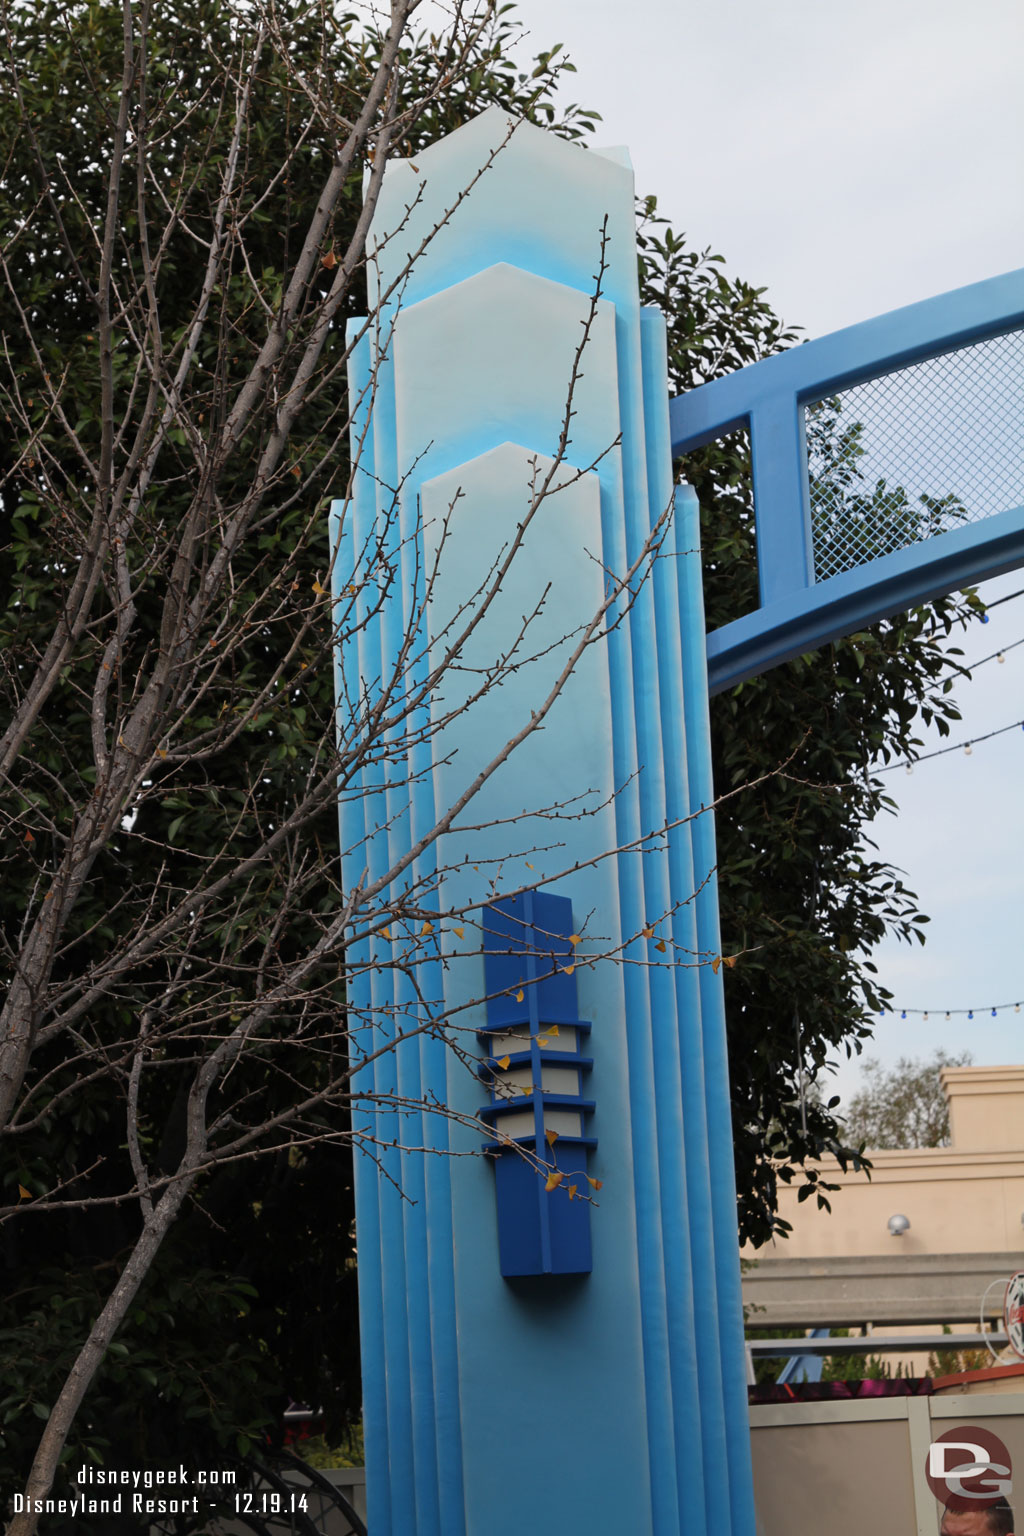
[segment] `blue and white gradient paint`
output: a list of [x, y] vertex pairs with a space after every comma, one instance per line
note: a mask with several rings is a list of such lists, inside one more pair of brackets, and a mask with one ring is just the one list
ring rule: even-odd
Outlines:
[[[685, 492], [650, 564], [644, 546], [673, 501], [663, 322], [638, 302], [632, 173], [624, 151], [588, 152], [492, 109], [415, 159], [389, 166], [372, 229], [374, 318], [352, 355], [354, 489], [333, 511], [340, 737], [351, 744], [383, 697], [394, 720], [387, 742], [340, 791], [343, 876], [350, 891], [393, 875], [376, 904], [414, 893], [415, 915], [350, 946], [350, 1022], [358, 1052], [378, 1051], [395, 1032], [438, 1017], [459, 1049], [423, 1032], [362, 1067], [356, 1129], [376, 1140], [377, 1158], [356, 1155], [357, 1215], [370, 1529], [374, 1536], [675, 1535], [753, 1536], [731, 1141], [714, 872], [711, 794], [698, 530]], [[591, 1213], [592, 1273], [505, 1281], [499, 1271], [493, 1165], [476, 1153], [486, 1133], [471, 1120], [487, 1100], [472, 1066], [487, 1019], [480, 917], [485, 903], [531, 886], [570, 899], [578, 930], [578, 1015], [592, 1022], [588, 1173], [602, 1183]], [[439, 821], [518, 734], [524, 737], [436, 837]], [[639, 576], [600, 618], [610, 592], [635, 562]], [[436, 686], [401, 720], [401, 707], [437, 668]], [[456, 1116], [391, 1108], [434, 1101]]]

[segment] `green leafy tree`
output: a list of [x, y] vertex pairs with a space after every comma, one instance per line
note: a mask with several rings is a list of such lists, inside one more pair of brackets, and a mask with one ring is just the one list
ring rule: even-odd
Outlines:
[[[993, 1365], [993, 1356], [987, 1347], [974, 1350], [941, 1350], [928, 1354], [928, 1374], [933, 1377], [938, 1377], [985, 1369]], [[942, 1324], [942, 1334], [949, 1334], [953, 1331], [949, 1324]]]
[[864, 462], [869, 454], [871, 433], [862, 421], [852, 420], [844, 412], [841, 395], [812, 404], [806, 411], [806, 435], [810, 485], [810, 499], [816, 570], [827, 575], [854, 568], [895, 550], [959, 526], [968, 516], [966, 507], [953, 491], [938, 499], [923, 492], [913, 501], [903, 485], [888, 485], [884, 477], [868, 483]]
[[[325, 498], [344, 489], [349, 402], [344, 398], [344, 321], [363, 312], [363, 172], [372, 198], [388, 153], [411, 154], [493, 102], [580, 139], [596, 115], [555, 99], [567, 61], [556, 47], [522, 70], [511, 60], [509, 20], [484, 7], [446, 37], [408, 33], [409, 5], [395, 1], [390, 31], [304, 0], [249, 6], [187, 0], [176, 6], [7, 0], [3, 20], [0, 325], [5, 335], [0, 491], [3, 524], [3, 945], [8, 1033], [0, 1073], [5, 1151], [2, 1247], [12, 1280], [1, 1316], [0, 1485], [17, 1487], [46, 1425], [48, 1457], [104, 1457], [115, 1444], [149, 1460], [245, 1448], [286, 1390], [325, 1407], [332, 1439], [357, 1412], [348, 1097], [338, 890]], [[742, 1231], [762, 1235], [774, 1222], [774, 1180], [840, 1139], [830, 1106], [796, 1109], [800, 1076], [860, 1040], [870, 971], [852, 955], [893, 924], [917, 932], [912, 898], [864, 855], [861, 835], [871, 798], [850, 766], [908, 743], [917, 713], [952, 714], [941, 657], [923, 645], [927, 625], [956, 621], [951, 603], [790, 667], [716, 705], [717, 772], [724, 790], [789, 760], [791, 774], [720, 817], [725, 934], [749, 955], [728, 976]], [[761, 296], [657, 223], [647, 204], [644, 295], [667, 311], [676, 390], [793, 342]], [[685, 466], [703, 499], [711, 624], [753, 605], [749, 471], [741, 445], [708, 448]], [[852, 782], [842, 797], [811, 787], [833, 773]], [[813, 752], [799, 735], [807, 718], [822, 724]], [[792, 1035], [793, 997], [801, 1000], [802, 1051]]]
[[969, 1051], [953, 1054], [937, 1048], [930, 1059], [900, 1058], [894, 1066], [886, 1070], [878, 1059], [865, 1059], [862, 1068], [862, 1084], [843, 1111], [846, 1138], [852, 1143], [876, 1150], [948, 1146], [950, 1137], [949, 1110], [940, 1075], [943, 1068], [969, 1066], [973, 1059]]
[[[61, 1461], [190, 1459], [205, 1466], [246, 1448], [291, 1393], [323, 1408], [332, 1440], [358, 1413], [351, 1185], [350, 1054], [341, 956], [352, 928], [420, 917], [421, 890], [393, 910], [341, 889], [337, 869], [337, 787], [401, 720], [402, 679], [392, 721], [353, 719], [336, 753], [331, 653], [338, 616], [330, 608], [326, 499], [345, 494], [350, 403], [345, 392], [346, 320], [365, 311], [364, 236], [388, 155], [413, 153], [497, 99], [577, 137], [594, 115], [552, 106], [552, 86], [567, 66], [556, 48], [522, 71], [508, 60], [508, 24], [487, 4], [461, 11], [446, 35], [411, 34], [412, 0], [395, 0], [385, 21], [300, 0], [261, 4], [13, 1], [1, 5], [0, 254], [2, 599], [3, 1034], [0, 1049], [0, 1130], [5, 1150], [0, 1240], [11, 1279], [0, 1316], [0, 1487], [44, 1497]], [[35, 1529], [33, 1511], [13, 1517], [13, 1536]]]
[[[902, 1361], [893, 1362], [889, 1357], [880, 1354], [864, 1355], [859, 1352], [822, 1356], [820, 1381], [827, 1383], [841, 1381], [854, 1384], [864, 1380], [901, 1379], [910, 1376]], [[759, 1385], [775, 1385], [787, 1362], [787, 1356], [758, 1356], [754, 1363], [755, 1384]], [[744, 1335], [750, 1340], [794, 1337], [791, 1328], [770, 1329], [747, 1327]], [[851, 1337], [851, 1329], [843, 1327], [829, 1329], [829, 1337], [840, 1339]]]
[[[870, 950], [886, 933], [923, 944], [926, 918], [898, 871], [875, 857], [869, 824], [893, 803], [870, 765], [916, 755], [919, 726], [934, 724], [944, 735], [959, 716], [952, 694], [959, 650], [938, 644], [982, 609], [971, 592], [940, 599], [783, 664], [711, 700], [716, 791], [755, 785], [722, 804], [716, 815], [723, 944], [743, 959], [725, 972], [740, 1237], [757, 1246], [788, 1227], [777, 1213], [777, 1181], [801, 1180], [800, 1195], [827, 1207], [827, 1185], [814, 1161], [831, 1152], [844, 1167], [857, 1164], [857, 1149], [837, 1116], [838, 1097], [806, 1093], [807, 1085], [826, 1081], [829, 1062], [859, 1053], [871, 1033], [870, 1016], [890, 994], [877, 984]], [[676, 394], [792, 345], [798, 336], [775, 315], [761, 290], [727, 276], [720, 255], [693, 250], [660, 220], [650, 198], [642, 231], [641, 269], [645, 298], [661, 307], [669, 323], [669, 385]], [[758, 607], [756, 549], [747, 434], [736, 433], [687, 456], [678, 467], [700, 497], [707, 625], [712, 630]], [[861, 428], [828, 403], [814, 420], [812, 465], [837, 493], [848, 524], [876, 530], [895, 514], [924, 534], [931, 508], [910, 509], [905, 491], [865, 485], [861, 468]]]

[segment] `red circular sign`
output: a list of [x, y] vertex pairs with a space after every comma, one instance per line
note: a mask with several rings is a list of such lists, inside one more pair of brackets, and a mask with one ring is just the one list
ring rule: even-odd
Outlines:
[[948, 1430], [930, 1444], [926, 1462], [926, 1478], [933, 1494], [942, 1505], [957, 1512], [988, 1508], [1012, 1493], [1010, 1455], [1004, 1443], [990, 1431], [976, 1426], [959, 1426]]
[[1007, 1285], [1004, 1300], [1003, 1314], [1009, 1345], [1019, 1357], [1024, 1358], [1024, 1272], [1018, 1272], [1012, 1276]]

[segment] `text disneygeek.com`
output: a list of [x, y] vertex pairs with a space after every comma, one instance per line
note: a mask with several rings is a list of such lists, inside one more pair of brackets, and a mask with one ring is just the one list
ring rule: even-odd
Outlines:
[[106, 1514], [182, 1515], [197, 1514], [208, 1508], [219, 1508], [227, 1499], [232, 1504], [247, 1503], [249, 1496], [235, 1493], [238, 1475], [235, 1469], [193, 1471], [180, 1464], [171, 1468], [109, 1468], [83, 1465], [72, 1476], [74, 1491], [66, 1495], [37, 1498], [17, 1492], [13, 1497], [13, 1513], [63, 1514], [73, 1517]]

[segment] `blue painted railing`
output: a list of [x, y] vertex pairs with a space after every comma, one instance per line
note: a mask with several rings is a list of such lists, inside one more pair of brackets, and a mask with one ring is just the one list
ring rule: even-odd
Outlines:
[[[824, 1361], [822, 1356], [795, 1354], [788, 1357], [777, 1378], [777, 1385], [787, 1385], [797, 1381], [821, 1381]], [[809, 1337], [816, 1339], [829, 1337], [831, 1332], [830, 1328], [817, 1328], [810, 1331]]]
[[[708, 635], [709, 685], [714, 694], [775, 665], [912, 605], [1024, 565], [1024, 506], [1011, 499], [999, 512], [930, 537], [917, 537], [903, 547], [819, 581], [815, 577], [814, 538], [805, 428], [806, 407], [850, 388], [988, 339], [1024, 329], [1024, 268], [918, 303], [796, 347], [697, 388], [669, 402], [673, 456], [682, 455], [738, 429], [750, 429], [761, 607]], [[1016, 466], [1005, 484], [1015, 485], [1023, 454], [1019, 439]]]

